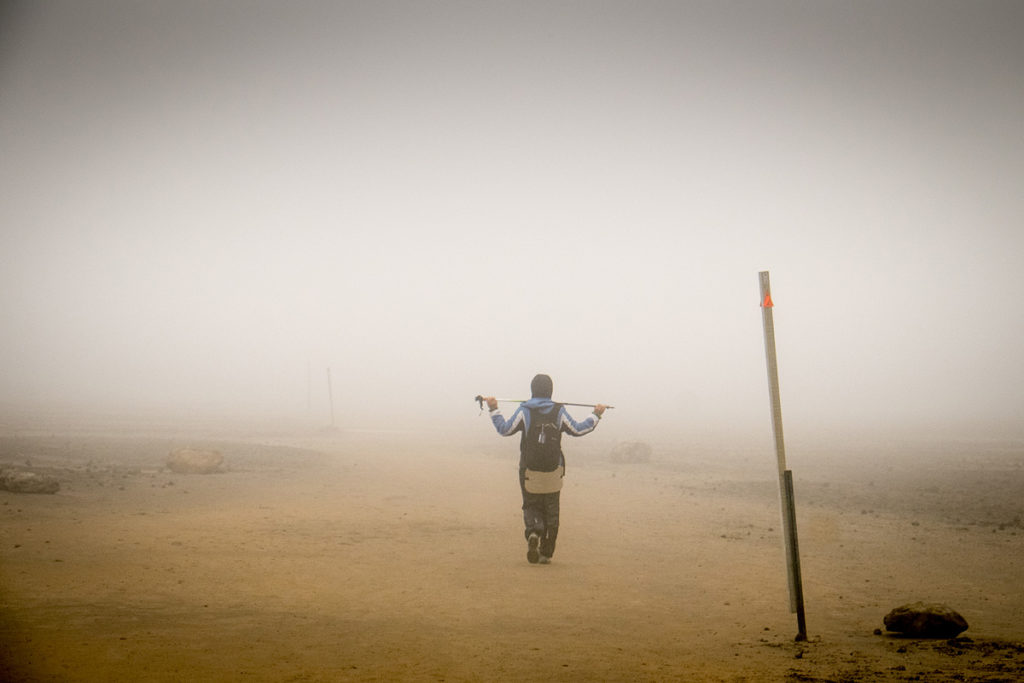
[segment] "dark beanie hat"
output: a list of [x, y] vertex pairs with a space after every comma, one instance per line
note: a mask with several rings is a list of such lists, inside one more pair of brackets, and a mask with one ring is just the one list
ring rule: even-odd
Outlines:
[[533, 398], [551, 398], [553, 391], [553, 383], [551, 378], [545, 374], [537, 374], [531, 382], [531, 392]]

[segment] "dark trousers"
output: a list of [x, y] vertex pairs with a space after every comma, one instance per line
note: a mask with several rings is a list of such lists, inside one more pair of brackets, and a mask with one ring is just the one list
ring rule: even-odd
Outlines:
[[531, 533], [537, 533], [540, 538], [539, 554], [549, 557], [553, 556], [557, 537], [559, 524], [560, 492], [544, 494], [534, 494], [525, 490], [525, 469], [520, 469], [519, 475], [523, 501], [522, 507], [525, 530], [524, 535], [528, 539]]

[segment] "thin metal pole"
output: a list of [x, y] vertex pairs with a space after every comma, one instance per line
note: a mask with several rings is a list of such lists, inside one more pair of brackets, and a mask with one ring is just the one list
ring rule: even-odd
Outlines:
[[[587, 407], [594, 408], [597, 404], [562, 402], [557, 402], [564, 406]], [[494, 400], [499, 403], [503, 402], [510, 403], [524, 403], [526, 399], [495, 398]], [[473, 399], [480, 404], [482, 409], [483, 396], [481, 395], [478, 395]], [[614, 406], [606, 405], [605, 409], [614, 409]]]
[[806, 640], [806, 630], [800, 570], [795, 510], [792, 491], [792, 473], [787, 468], [783, 432], [773, 316], [774, 304], [771, 295], [769, 272], [759, 272], [762, 315], [773, 432], [777, 458], [787, 572], [791, 612], [796, 612], [798, 616], [798, 629], [797, 640]]
[[805, 641], [807, 636], [799, 552], [792, 474], [791, 470], [785, 470], [784, 475], [784, 485], [786, 504], [787, 535], [792, 554], [791, 567], [792, 576], [791, 585], [795, 592], [792, 596], [798, 623], [798, 633], [795, 640]]

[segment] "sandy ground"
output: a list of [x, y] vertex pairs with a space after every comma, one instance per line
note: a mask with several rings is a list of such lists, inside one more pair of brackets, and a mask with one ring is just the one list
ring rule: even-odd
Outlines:
[[[293, 681], [398, 680], [1024, 681], [1024, 444], [995, 442], [843, 447], [789, 461], [794, 471], [809, 642], [795, 642], [796, 619], [788, 608], [777, 486], [770, 443], [752, 451], [658, 443], [649, 464], [621, 464], [608, 460], [609, 438], [570, 440], [558, 551], [549, 567], [526, 563], [516, 474], [516, 444], [473, 422], [481, 438], [362, 432], [265, 434], [258, 437], [207, 429], [7, 427], [0, 435], [0, 467], [56, 474], [63, 486], [56, 495], [0, 494], [0, 679], [33, 681], [192, 680]], [[964, 614], [971, 627], [957, 640], [915, 640], [875, 634], [889, 608], [917, 600], [944, 602]], [[213, 475], [177, 475], [163, 467], [170, 449], [182, 446], [213, 447], [223, 451], [230, 471]]]

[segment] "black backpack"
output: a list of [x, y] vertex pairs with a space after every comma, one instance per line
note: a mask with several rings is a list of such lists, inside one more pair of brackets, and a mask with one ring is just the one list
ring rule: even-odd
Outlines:
[[562, 463], [561, 438], [561, 426], [558, 421], [562, 405], [555, 404], [549, 413], [543, 413], [538, 409], [529, 408], [530, 424], [529, 429], [523, 432], [521, 443], [521, 449], [523, 464], [527, 469], [539, 472], [551, 472], [557, 470]]

